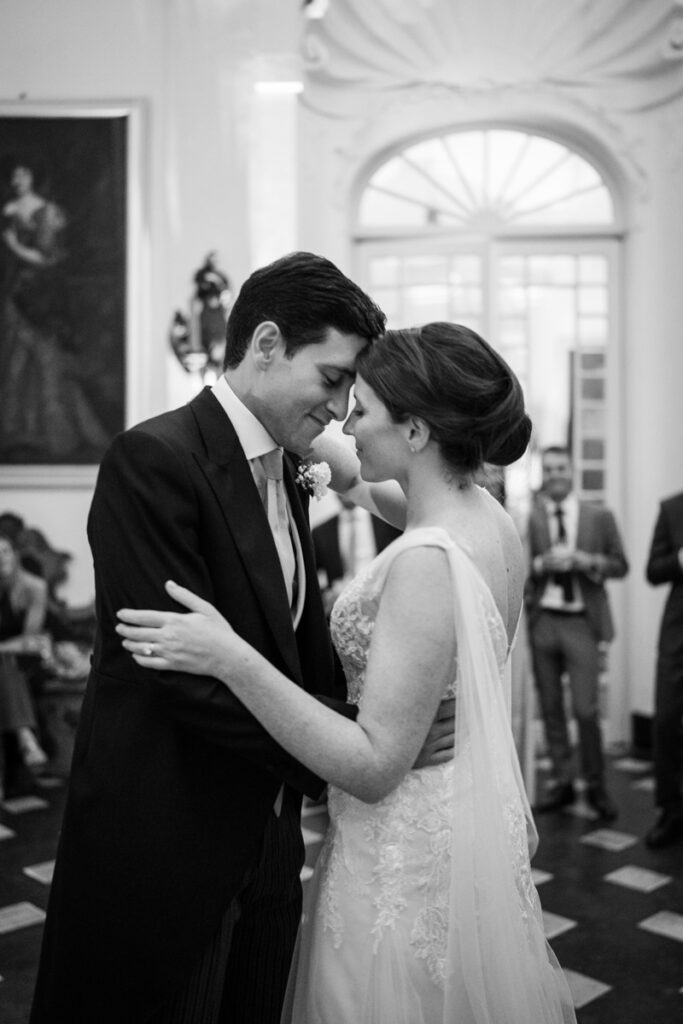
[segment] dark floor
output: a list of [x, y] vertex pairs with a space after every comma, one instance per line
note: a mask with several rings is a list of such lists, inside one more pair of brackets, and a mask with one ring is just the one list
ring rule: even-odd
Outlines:
[[[608, 829], [599, 828], [581, 802], [569, 812], [539, 817], [540, 846], [533, 865], [544, 911], [547, 935], [570, 981], [580, 1024], [678, 1024], [683, 1021], [683, 842], [656, 853], [646, 849], [641, 837], [653, 821], [650, 764], [616, 757], [610, 762], [609, 787], [620, 809], [619, 819]], [[5, 799], [0, 814], [0, 1024], [26, 1024], [41, 934], [42, 911], [46, 906], [50, 873], [65, 796], [64, 786], [44, 785], [23, 783], [19, 800]], [[303, 825], [307, 846], [307, 869], [315, 862], [325, 821], [325, 807], [305, 807]]]

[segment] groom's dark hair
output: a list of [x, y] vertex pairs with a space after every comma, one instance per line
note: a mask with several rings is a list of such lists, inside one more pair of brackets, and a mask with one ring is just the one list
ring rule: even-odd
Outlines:
[[272, 321], [278, 325], [286, 344], [287, 355], [292, 355], [299, 347], [323, 342], [330, 327], [344, 334], [355, 334], [370, 340], [383, 333], [386, 321], [384, 313], [362, 289], [347, 277], [330, 261], [323, 257], [307, 252], [295, 252], [257, 270], [244, 282], [230, 313], [227, 324], [224, 369], [233, 369], [242, 362], [254, 330], [263, 321]]

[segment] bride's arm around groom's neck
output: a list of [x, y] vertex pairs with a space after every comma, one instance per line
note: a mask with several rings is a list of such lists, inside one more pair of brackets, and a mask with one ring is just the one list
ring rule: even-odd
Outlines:
[[406, 526], [406, 496], [397, 481], [391, 480], [378, 483], [369, 483], [363, 480], [360, 474], [360, 462], [353, 448], [353, 442], [335, 436], [328, 430], [315, 439], [305, 461], [327, 462], [331, 473], [330, 488], [359, 507], [363, 508], [401, 530]]

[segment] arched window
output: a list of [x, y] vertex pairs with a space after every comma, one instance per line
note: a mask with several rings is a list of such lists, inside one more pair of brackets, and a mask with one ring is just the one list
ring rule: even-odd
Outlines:
[[[395, 328], [441, 319], [461, 322], [480, 332], [504, 355], [521, 378], [535, 427], [533, 440], [537, 450], [551, 444], [568, 444], [574, 456], [577, 490], [584, 497], [603, 501], [614, 482], [608, 451], [618, 425], [615, 346], [616, 268], [620, 227], [614, 195], [602, 172], [585, 155], [554, 139], [514, 128], [495, 127], [457, 131], [410, 143], [367, 171], [358, 195], [355, 236], [361, 276]], [[538, 479], [534, 453], [508, 477], [507, 488], [512, 503], [525, 504]]]
[[582, 156], [554, 140], [507, 128], [452, 133], [412, 144], [381, 164], [368, 180], [361, 199], [358, 222], [362, 229], [434, 227], [505, 233], [524, 227], [613, 225], [614, 212], [611, 194], [597, 170]]

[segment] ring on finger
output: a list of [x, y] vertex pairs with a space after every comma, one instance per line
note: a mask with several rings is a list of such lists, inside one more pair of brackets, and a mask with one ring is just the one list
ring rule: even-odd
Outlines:
[[147, 657], [153, 657], [155, 652], [154, 651], [154, 644], [150, 643], [143, 648], [143, 655]]

